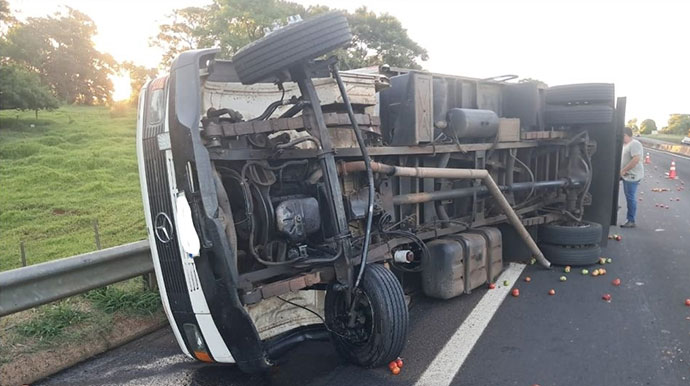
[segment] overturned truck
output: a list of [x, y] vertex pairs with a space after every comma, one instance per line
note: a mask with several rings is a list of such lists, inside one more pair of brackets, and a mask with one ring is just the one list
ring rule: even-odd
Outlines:
[[406, 341], [409, 297], [417, 293], [443, 299], [453, 298], [497, 279], [507, 261], [536, 259], [541, 265], [595, 263], [617, 210], [617, 175], [625, 98], [614, 99], [614, 85], [598, 83], [547, 87], [534, 83], [512, 83], [508, 79], [478, 79], [393, 68], [339, 71], [337, 59], [327, 54], [349, 43], [352, 37], [344, 15], [330, 13], [290, 24], [241, 49], [230, 61], [216, 59], [217, 49], [189, 51], [177, 56], [168, 75], [148, 83], [140, 93], [137, 138], [141, 183], [154, 265], [165, 310], [179, 345], [187, 355], [205, 362], [237, 363], [243, 371], [262, 371], [297, 343], [310, 339], [330, 339], [343, 357], [361, 366], [374, 367], [398, 357]]

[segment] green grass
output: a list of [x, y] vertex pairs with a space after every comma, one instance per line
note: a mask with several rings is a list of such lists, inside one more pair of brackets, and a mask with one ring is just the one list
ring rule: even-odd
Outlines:
[[111, 314], [119, 311], [142, 315], [149, 315], [159, 310], [161, 305], [160, 297], [158, 292], [145, 290], [128, 291], [114, 286], [110, 286], [90, 291], [84, 295], [98, 309], [106, 313]]
[[641, 135], [644, 137], [660, 140], [670, 142], [676, 144], [680, 144], [682, 139], [685, 137], [683, 135], [673, 134], [656, 134], [654, 135]]
[[107, 107], [66, 106], [51, 112], [40, 112], [37, 121], [33, 112], [0, 111], [0, 271], [21, 267], [19, 247], [20, 241], [24, 241], [28, 265], [95, 250], [93, 222], [96, 218], [99, 222], [101, 246], [105, 248], [143, 239], [146, 235], [139, 185], [135, 145], [136, 112], [134, 108], [119, 109], [112, 113]]
[[53, 340], [63, 334], [64, 330], [68, 327], [82, 322], [88, 319], [89, 315], [85, 312], [74, 309], [67, 303], [59, 303], [41, 309], [39, 313], [29, 321], [18, 326], [17, 331], [21, 336], [34, 338], [39, 340]]

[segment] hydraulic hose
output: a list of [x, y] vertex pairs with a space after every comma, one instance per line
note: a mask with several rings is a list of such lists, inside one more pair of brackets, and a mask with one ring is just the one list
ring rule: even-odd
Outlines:
[[373, 214], [375, 195], [375, 189], [373, 171], [371, 165], [371, 160], [358, 124], [343, 82], [340, 76], [337, 62], [332, 67], [332, 73], [337, 83], [353, 129], [361, 152], [368, 180], [368, 203], [364, 239], [361, 256], [359, 271], [353, 289], [358, 287], [363, 276], [367, 262], [367, 258], [371, 235], [371, 231], [373, 219]]

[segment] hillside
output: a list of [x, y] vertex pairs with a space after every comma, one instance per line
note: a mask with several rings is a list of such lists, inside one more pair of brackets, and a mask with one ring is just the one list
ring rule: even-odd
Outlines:
[[95, 250], [93, 221], [97, 219], [100, 227], [100, 241], [103, 248], [143, 239], [146, 234], [139, 187], [135, 143], [136, 112], [134, 108], [121, 109], [114, 112], [105, 107], [66, 106], [51, 112], [40, 112], [37, 121], [33, 112], [0, 111], [0, 252], [0, 271], [20, 267], [20, 241], [24, 241], [28, 265]]

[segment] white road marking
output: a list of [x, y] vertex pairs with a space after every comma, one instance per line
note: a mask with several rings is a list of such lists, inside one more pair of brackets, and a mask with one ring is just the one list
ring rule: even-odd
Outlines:
[[501, 286], [487, 292], [432, 362], [416, 383], [415, 386], [440, 385], [449, 385], [461, 367], [503, 301], [525, 268], [525, 264], [510, 263], [507, 269], [501, 274], [495, 283], [502, 283], [507, 279], [509, 286]]

